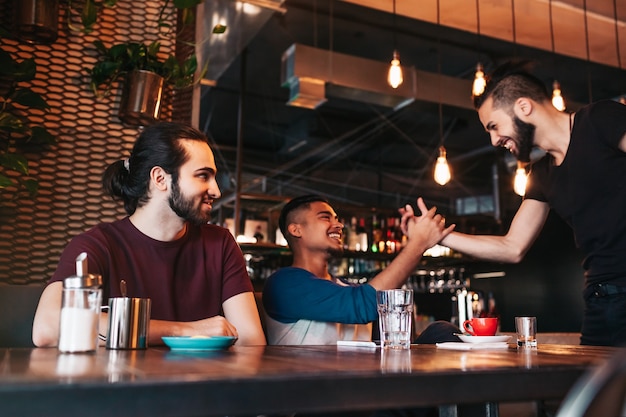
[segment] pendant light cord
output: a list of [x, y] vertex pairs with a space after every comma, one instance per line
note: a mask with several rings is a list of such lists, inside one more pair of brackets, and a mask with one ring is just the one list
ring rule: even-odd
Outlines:
[[480, 25], [480, 15], [479, 0], [476, 0], [476, 8], [477, 26], [478, 46], [478, 58], [480, 62], [480, 55], [482, 48], [481, 38]]
[[517, 52], [516, 31], [516, 27], [515, 6], [515, 0], [511, 0], [512, 10], [512, 32], [514, 48], [514, 58], [517, 58]]
[[553, 24], [553, 15], [552, 0], [549, 0], [549, 17], [550, 31], [551, 45], [552, 53], [555, 54], [555, 42]]
[[592, 93], [591, 73], [590, 56], [589, 37], [588, 30], [587, 7], [587, 0], [583, 0], [584, 16], [584, 23], [586, 46], [587, 72], [588, 84], [588, 93], [589, 103], [593, 102]]
[[334, 10], [333, 6], [334, 2], [330, 0], [329, 11], [329, 49], [330, 53], [329, 56], [329, 69], [330, 79], [333, 80], [334, 78], [333, 67], [334, 69], [333, 59], [334, 37]]
[[334, 37], [334, 12], [333, 3], [331, 0], [330, 4], [329, 17], [329, 42], [330, 46], [329, 48], [331, 52], [333, 51]]
[[[613, 3], [615, 26], [616, 51], [617, 61], [618, 67], [621, 71], [622, 67], [620, 47], [619, 36], [618, 23], [617, 4], [617, 0], [614, 0]], [[620, 89], [624, 94], [623, 81], [623, 77], [620, 77]], [[623, 96], [620, 100], [621, 101], [623, 100]]]
[[393, 48], [395, 52], [397, 50], [397, 46], [396, 21], [396, 0], [393, 0], [393, 13], [392, 17], [393, 31], [392, 30], [393, 38]]
[[587, 0], [583, 0], [584, 18], [584, 25], [585, 37], [586, 43], [585, 41], [586, 49], [586, 57], [588, 63], [590, 59], [589, 36], [588, 31], [587, 8]]
[[[553, 9], [552, 0], [549, 0], [549, 19], [550, 29], [551, 47], [553, 55], [552, 58], [554, 62], [555, 69], [555, 73], [558, 66], [558, 60], [556, 59], [555, 44], [554, 30], [553, 23]], [[554, 89], [554, 84], [553, 86], [553, 91]]]
[[437, 15], [438, 35], [437, 39], [438, 45], [438, 53], [437, 70], [439, 75], [438, 80], [438, 107], [439, 127], [439, 131], [440, 145], [442, 148], [444, 142], [443, 133], [442, 99], [441, 88], [441, 71], [442, 73], [441, 64], [441, 38], [440, 31], [441, 33], [440, 18], [440, 2], [441, 1], [437, 0]]
[[621, 56], [619, 40], [618, 20], [617, 9], [617, 0], [614, 0], [613, 4], [615, 24], [616, 49], [617, 55], [617, 61], [619, 69], [622, 69]]
[[313, 37], [314, 47], [317, 48], [318, 46], [318, 32], [317, 11], [317, 0], [314, 0], [313, 5]]

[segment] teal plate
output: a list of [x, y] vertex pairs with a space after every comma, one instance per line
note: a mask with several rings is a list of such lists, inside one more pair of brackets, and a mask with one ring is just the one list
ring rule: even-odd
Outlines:
[[233, 345], [237, 341], [237, 337], [225, 336], [201, 337], [177, 336], [164, 336], [162, 339], [164, 343], [174, 351], [203, 351], [220, 350], [225, 349]]

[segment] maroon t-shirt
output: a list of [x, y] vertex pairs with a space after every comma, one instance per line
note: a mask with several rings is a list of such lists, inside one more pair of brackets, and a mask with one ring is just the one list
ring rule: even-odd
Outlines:
[[145, 235], [133, 226], [128, 217], [112, 223], [103, 223], [84, 233], [74, 237], [64, 250], [56, 270], [49, 282], [60, 281], [76, 273], [76, 258], [82, 251], [88, 254], [88, 273], [103, 275], [103, 304], [108, 304], [108, 298], [120, 296], [120, 281], [125, 279], [127, 286], [127, 295], [131, 297], [146, 297], [152, 299], [151, 316], [155, 319], [181, 321], [193, 321], [222, 314], [222, 303], [231, 297], [244, 292], [253, 291], [241, 250], [228, 230], [214, 225], [188, 226], [186, 234], [178, 240], [167, 242], [157, 241]]

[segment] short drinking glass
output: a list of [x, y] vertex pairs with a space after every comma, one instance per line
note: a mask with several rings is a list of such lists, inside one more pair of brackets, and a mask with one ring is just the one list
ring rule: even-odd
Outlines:
[[413, 295], [413, 290], [409, 289], [393, 289], [387, 290], [377, 291], [377, 299], [381, 344], [381, 348], [394, 349], [410, 349], [412, 329]]
[[517, 339], [517, 343], [518, 347], [537, 347], [537, 343], [536, 334], [537, 330], [536, 317], [515, 317], [515, 322]]

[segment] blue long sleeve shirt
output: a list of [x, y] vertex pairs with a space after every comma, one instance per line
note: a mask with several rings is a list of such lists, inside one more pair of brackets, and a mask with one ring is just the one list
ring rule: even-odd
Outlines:
[[286, 267], [277, 271], [269, 277], [265, 285], [263, 295], [263, 305], [268, 316], [282, 323], [292, 323], [302, 319], [317, 321], [351, 324], [364, 324], [377, 320], [376, 290], [368, 284], [358, 285], [345, 285], [330, 280], [322, 279], [303, 269], [295, 267]]

